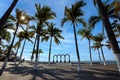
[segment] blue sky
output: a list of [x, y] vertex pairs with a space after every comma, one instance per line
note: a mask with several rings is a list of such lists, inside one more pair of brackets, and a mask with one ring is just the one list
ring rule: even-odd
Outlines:
[[[58, 27], [63, 30], [62, 36], [63, 35], [65, 39], [66, 40], [61, 40], [60, 39], [61, 43], [60, 45], [56, 45], [53, 41], [52, 48], [51, 62], [53, 60], [52, 58], [54, 54], [70, 54], [72, 62], [73, 61], [77, 61], [77, 58], [75, 48], [74, 38], [73, 31], [73, 26], [72, 28], [71, 23], [65, 23], [63, 29], [60, 25], [61, 21], [64, 16], [64, 7], [67, 6], [69, 7], [77, 1], [80, 1], [78, 0], [19, 0], [18, 4], [16, 6], [11, 14], [14, 15], [15, 15], [15, 9], [17, 8], [21, 10], [24, 10], [28, 14], [32, 16], [34, 16], [35, 11], [36, 11], [34, 3], [40, 3], [42, 6], [45, 5], [49, 6], [57, 15], [57, 16], [52, 22], [56, 23], [56, 27]], [[80, 57], [81, 61], [89, 61], [88, 43], [89, 42], [85, 39], [81, 40], [80, 41], [81, 37], [82, 36], [78, 35], [78, 41]], [[97, 11], [96, 8], [94, 8], [92, 1], [93, 0], [84, 0], [87, 4], [86, 6], [82, 8], [84, 12], [85, 13], [83, 17], [86, 20], [84, 21], [88, 21], [89, 17], [92, 16], [97, 15]], [[40, 43], [40, 47], [44, 52], [44, 53], [40, 55], [40, 61], [47, 61], [48, 59], [49, 42], [50, 41], [46, 42]], [[8, 8], [12, 2], [14, 0], [1, 0], [0, 3], [0, 8], [1, 6], [0, 13], [0, 17], [2, 17], [2, 16]], [[24, 51], [23, 58], [28, 59], [30, 59], [31, 54], [30, 51], [32, 51], [33, 45], [29, 42], [27, 42]], [[112, 50], [109, 50], [105, 47], [103, 47], [104, 51], [104, 53], [106, 60], [113, 60], [115, 59]], [[101, 32], [101, 24], [103, 23], [99, 23], [93, 31], [93, 35], [94, 34]], [[98, 56], [97, 51], [92, 50], [92, 54], [93, 60], [98, 60]], [[82, 27], [81, 23], [77, 28], [77, 30], [81, 28], [83, 28]], [[20, 55], [21, 48], [19, 49], [19, 53]], [[32, 21], [30, 25], [34, 24], [33, 23]], [[94, 41], [92, 41], [91, 46], [93, 42]]]

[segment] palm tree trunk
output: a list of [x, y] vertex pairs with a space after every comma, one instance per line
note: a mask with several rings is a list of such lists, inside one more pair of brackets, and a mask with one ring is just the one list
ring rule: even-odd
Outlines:
[[18, 46], [17, 48], [14, 60], [15, 61], [13, 61], [15, 65], [17, 63], [15, 63], [17, 59], [17, 56], [19, 48]]
[[50, 42], [49, 53], [48, 60], [48, 64], [50, 64], [50, 60], [51, 52], [52, 41], [52, 37], [51, 36]]
[[14, 63], [16, 62], [17, 58], [18, 51], [20, 46], [20, 42], [23, 40], [19, 38], [19, 41], [17, 49], [15, 56]]
[[[19, 50], [19, 46], [18, 45], [15, 56], [14, 63], [16, 62], [18, 51]], [[20, 45], [20, 42], [19, 43]]]
[[75, 41], [76, 50], [78, 61], [78, 69], [76, 70], [81, 71], [82, 69], [80, 63], [80, 59], [78, 47], [77, 38], [75, 25], [73, 22], [74, 35]]
[[97, 48], [99, 58], [100, 64], [101, 62], [101, 58], [99, 48]]
[[34, 56], [34, 52], [37, 39], [37, 34], [35, 40], [32, 53], [31, 58], [31, 64], [32, 64]]
[[9, 58], [12, 47], [15, 39], [16, 34], [18, 29], [19, 23], [17, 21], [16, 26], [16, 28], [12, 41], [7, 53], [7, 56], [4, 62], [0, 71], [0, 74], [1, 76], [7, 64], [7, 62]]
[[[116, 53], [118, 56], [120, 54], [120, 48], [119, 47], [116, 39], [114, 33], [112, 29], [112, 27], [108, 18], [108, 16], [106, 12], [106, 10], [101, 1], [102, 0], [96, 0], [100, 13], [102, 17], [103, 22], [105, 23], [105, 30], [106, 28], [107, 35], [112, 46], [112, 49], [115, 55]], [[117, 58], [120, 57], [120, 56], [117, 57], [116, 59], [118, 66], [119, 72], [120, 74], [120, 60], [117, 60], [120, 58]]]
[[17, 56], [20, 45], [20, 42], [23, 40], [19, 38], [19, 41], [17, 49], [15, 56], [16, 58]]
[[92, 56], [90, 43], [90, 39], [88, 39], [89, 44], [89, 48], [90, 58], [90, 66], [92, 66]]
[[[17, 57], [18, 52], [19, 48], [18, 46], [16, 52], [15, 57]], [[20, 43], [20, 42], [19, 41], [19, 43]]]
[[115, 54], [117, 64], [119, 72], [120, 75], [120, 54]]
[[5, 13], [0, 20], [0, 33], [4, 27], [4, 25], [6, 22], [10, 14], [14, 8], [18, 1], [19, 0], [14, 0], [11, 5]]
[[106, 64], [106, 62], [103, 51], [102, 46], [100, 47], [102, 54], [102, 55], [104, 62], [104, 67]]
[[26, 39], [25, 38], [22, 49], [20, 56], [19, 65], [21, 62], [21, 61], [24, 49], [26, 43]]
[[38, 56], [39, 44], [40, 37], [38, 33], [37, 38], [37, 50], [36, 48], [37, 52], [36, 50], [36, 56], [35, 60], [34, 69], [38, 69], [38, 65], [37, 67], [38, 63]]

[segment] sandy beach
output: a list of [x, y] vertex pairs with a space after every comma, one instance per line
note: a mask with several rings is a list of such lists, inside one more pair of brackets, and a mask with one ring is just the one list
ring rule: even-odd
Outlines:
[[[77, 69], [77, 65], [70, 66], [70, 64], [50, 64], [52, 65], [44, 64], [39, 64], [39, 69], [37, 70], [33, 70], [33, 65], [31, 65], [27, 62], [25, 62], [19, 65], [18, 64], [16, 65], [12, 62], [8, 62], [8, 64], [5, 70], [2, 75], [1, 77], [0, 75], [0, 80], [120, 80], [120, 77], [118, 73], [117, 66], [113, 64], [110, 64], [105, 66], [101, 64], [95, 64], [91, 67], [90, 68], [89, 64], [82, 64], [83, 71], [78, 72]], [[0, 62], [0, 69], [2, 65], [2, 62]]]

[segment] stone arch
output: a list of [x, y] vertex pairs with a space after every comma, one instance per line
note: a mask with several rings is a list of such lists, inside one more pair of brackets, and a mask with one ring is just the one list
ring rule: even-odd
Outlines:
[[65, 61], [67, 56], [68, 56], [68, 61], [70, 64], [70, 55], [69, 54], [65, 54]]
[[58, 56], [57, 61], [60, 62], [61, 62], [62, 59], [60, 54], [56, 55]]
[[[62, 60], [65, 60], [64, 55], [65, 54], [61, 54], [61, 62], [59, 63], [65, 62]], [[63, 57], [63, 58], [62, 59], [62, 57]]]
[[[66, 57], [68, 57], [68, 61], [70, 64], [70, 55], [68, 54], [57, 54], [59, 55], [54, 55], [53, 58], [53, 63], [56, 63], [54, 62], [58, 63], [58, 62], [62, 63], [62, 62], [66, 63], [67, 62], [66, 59], [67, 61]], [[55, 62], [55, 58], [56, 56], [56, 60]], [[63, 59], [64, 61], [61, 60]], [[62, 57], [63, 57], [64, 58], [62, 58]]]
[[[57, 55], [54, 55], [53, 58], [53, 63], [56, 63], [57, 61]], [[56, 60], [55, 62], [55, 58], [56, 56]]]

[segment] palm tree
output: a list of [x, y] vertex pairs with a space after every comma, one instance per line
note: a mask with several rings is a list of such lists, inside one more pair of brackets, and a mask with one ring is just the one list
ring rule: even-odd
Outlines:
[[49, 25], [48, 23], [48, 28], [47, 32], [48, 30], [48, 35], [46, 35], [50, 38], [50, 42], [49, 53], [48, 60], [48, 64], [50, 64], [50, 59], [51, 53], [52, 41], [54, 38], [54, 40], [56, 44], [60, 44], [59, 38], [60, 39], [64, 39], [61, 35], [62, 30], [58, 29], [60, 28], [53, 27], [55, 26], [55, 24], [51, 23]]
[[20, 60], [19, 63], [21, 63], [21, 60], [24, 49], [26, 42], [26, 40], [31, 41], [29, 42], [33, 43], [31, 39], [29, 38], [33, 38], [34, 34], [34, 32], [33, 31], [29, 31], [25, 30], [27, 31], [22, 31], [18, 33], [18, 37], [22, 39], [24, 39], [23, 47], [22, 48], [20, 56]]
[[99, 49], [100, 47], [98, 43], [93, 43], [92, 47], [90, 48], [94, 48], [95, 51], [97, 48], [99, 58], [100, 64], [101, 62], [101, 58]]
[[14, 0], [11, 5], [5, 13], [0, 20], [0, 33], [4, 27], [4, 25], [7, 21], [8, 18], [10, 14], [14, 8], [18, 1], [19, 0]]
[[[40, 42], [44, 41], [42, 40], [45, 36], [46, 38], [46, 28], [45, 30], [43, 25], [42, 27], [41, 27], [38, 29], [35, 29], [36, 31], [35, 30], [36, 34], [35, 42], [33, 48], [33, 53], [31, 54], [34, 55], [34, 50], [36, 45], [36, 49], [37, 51], [37, 47], [39, 51], [39, 41], [42, 41]], [[35, 63], [34, 68], [35, 69], [37, 69], [38, 59], [38, 54], [36, 53]], [[37, 28], [39, 27], [39, 23], [37, 23]], [[37, 46], [36, 44], [37, 42]], [[39, 33], [39, 31], [40, 31], [40, 32]], [[38, 39], [39, 37], [39, 40]], [[33, 57], [34, 56], [32, 56], [32, 57]]]
[[7, 64], [7, 62], [9, 58], [11, 50], [12, 49], [15, 38], [18, 28], [19, 25], [22, 24], [26, 24], [26, 22], [25, 18], [21, 17], [21, 16], [25, 15], [25, 12], [21, 11], [18, 9], [16, 9], [16, 17], [15, 17], [11, 15], [9, 18], [8, 22], [11, 21], [9, 22], [14, 23], [12, 24], [16, 26], [15, 33], [14, 33], [12, 41], [10, 45], [7, 53], [7, 57], [4, 62], [2, 68], [0, 72], [0, 74], [2, 74]]
[[106, 65], [106, 63], [104, 55], [102, 45], [103, 47], [102, 41], [106, 38], [102, 35], [104, 34], [97, 34], [97, 35], [93, 37], [93, 39], [97, 45], [101, 50], [102, 56], [104, 61], [104, 65]]
[[[33, 47], [33, 49], [31, 57], [31, 63], [29, 64], [32, 64], [34, 56], [35, 51], [34, 53], [35, 49], [35, 48], [37, 40], [37, 35], [36, 35]], [[34, 33], [35, 35], [37, 31], [37, 29], [34, 25], [29, 27], [31, 30], [32, 28], [32, 30]]]
[[98, 9], [102, 17], [102, 21], [104, 22], [106, 31], [107, 33], [108, 38], [112, 46], [113, 51], [116, 57], [117, 64], [118, 66], [119, 72], [120, 74], [120, 49], [116, 39], [114, 33], [112, 29], [112, 27], [108, 18], [108, 13], [107, 15], [106, 9], [103, 5], [102, 1], [100, 0], [94, 0], [94, 3], [96, 3], [98, 7]]
[[78, 60], [78, 71], [82, 70], [81, 69], [80, 62], [80, 58], [79, 53], [77, 40], [76, 29], [77, 23], [82, 23], [84, 27], [85, 25], [86, 27], [86, 24], [84, 20], [82, 20], [84, 19], [79, 17], [83, 16], [83, 11], [82, 13], [81, 7], [85, 6], [85, 3], [82, 1], [78, 1], [80, 2], [76, 2], [74, 5], [73, 4], [71, 8], [68, 8], [66, 5], [64, 13], [65, 17], [62, 19], [61, 26], [63, 26], [65, 22], [71, 21], [72, 25], [73, 25], [74, 35], [76, 48], [76, 52]]
[[37, 49], [36, 56], [34, 69], [37, 69], [38, 58], [38, 54], [39, 46], [40, 36], [44, 36], [46, 35], [42, 32], [45, 32], [45, 30], [43, 30], [43, 28], [45, 25], [45, 24], [49, 23], [47, 21], [51, 19], [53, 19], [57, 16], [56, 15], [48, 6], [43, 6], [42, 8], [40, 4], [35, 4], [37, 12], [36, 11], [35, 16], [38, 22], [37, 23], [37, 29], [36, 33], [37, 31], [36, 37], [37, 35], [37, 46], [36, 51]]
[[[20, 26], [24, 31], [19, 33], [18, 36], [19, 38], [24, 39], [25, 39], [24, 42], [23, 46], [20, 57], [20, 61], [18, 62], [21, 62], [21, 58], [24, 50], [25, 42], [26, 44], [26, 39], [32, 42], [29, 38], [32, 38], [34, 34], [34, 32], [32, 31], [28, 31], [29, 27], [29, 22], [32, 20], [34, 20], [34, 17], [28, 15], [24, 12], [22, 12], [20, 19], [21, 19], [21, 23], [25, 24], [27, 26], [26, 31], [21, 24]], [[16, 16], [18, 17], [19, 20], [19, 16], [21, 15]]]
[[92, 66], [92, 60], [91, 47], [90, 42], [91, 44], [90, 38], [92, 37], [91, 30], [89, 27], [85, 27], [87, 28], [79, 29], [78, 34], [82, 36], [82, 40], [83, 38], [87, 38], [87, 39], [89, 43], [89, 47], [90, 59], [90, 66]]
[[[108, 16], [108, 18], [112, 19], [116, 19], [114, 20], [119, 19], [119, 16], [115, 16], [117, 15], [113, 14], [114, 12], [114, 8], [110, 6], [112, 6], [112, 4], [108, 4], [107, 5], [108, 1], [105, 1], [103, 4], [103, 5], [106, 9], [106, 12]], [[95, 27], [95, 23], [96, 24], [101, 21], [102, 21], [102, 16], [98, 10], [98, 14], [100, 15], [96, 16], [91, 16], [89, 19], [89, 23], [90, 27], [94, 28]], [[102, 28], [102, 32], [104, 35], [104, 29], [105, 23], [103, 21]], [[114, 1], [113, 2], [114, 4]]]

